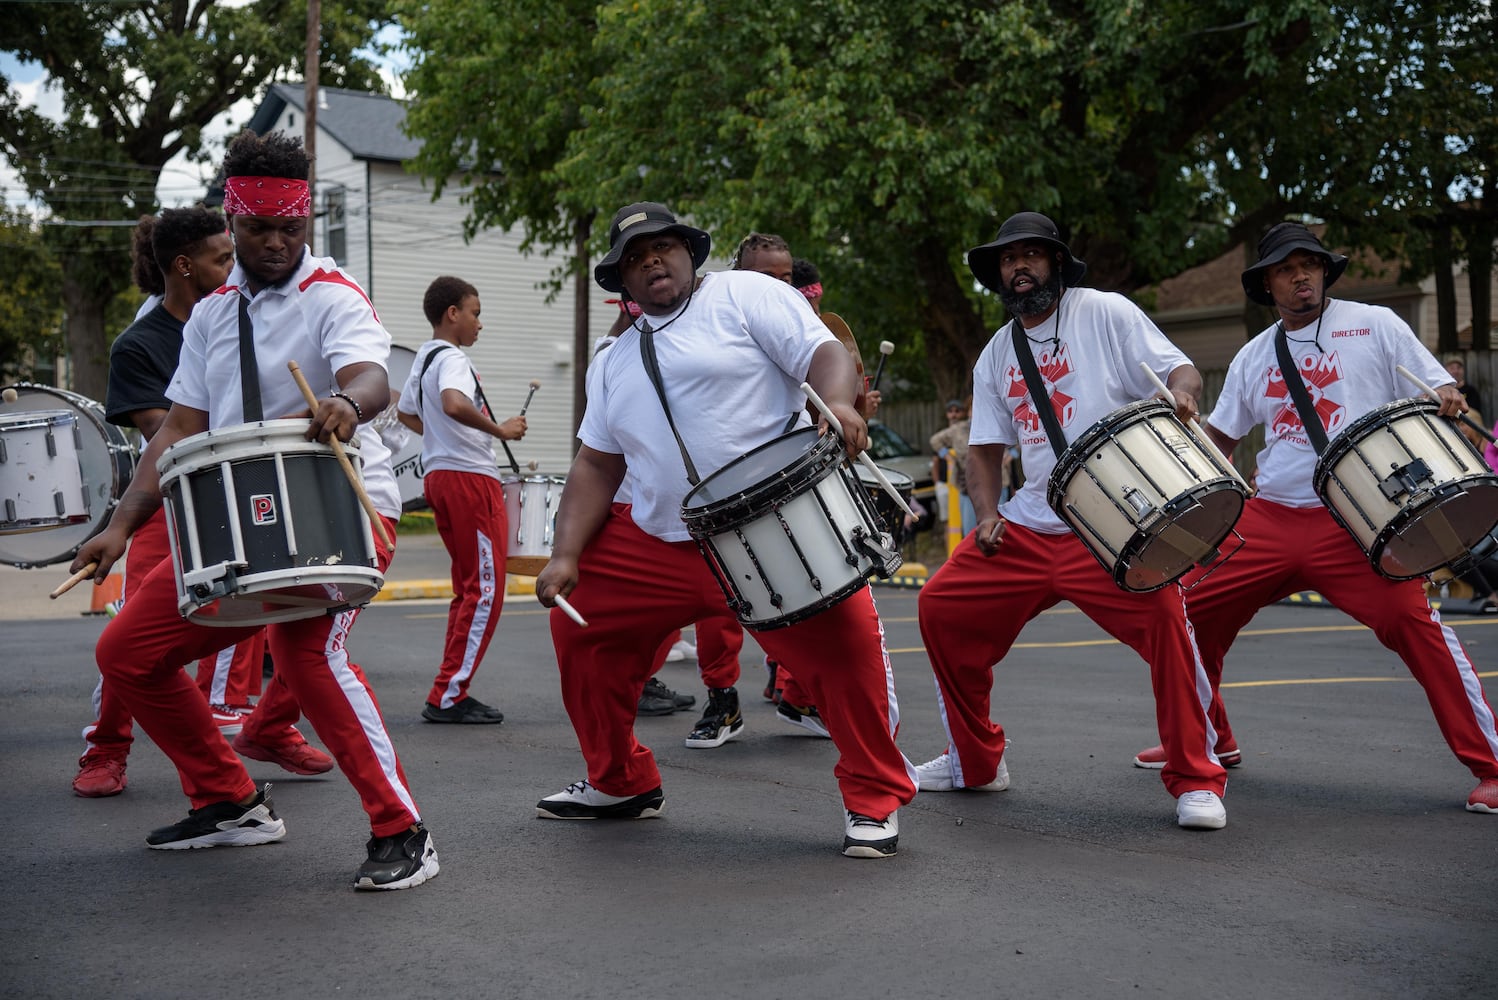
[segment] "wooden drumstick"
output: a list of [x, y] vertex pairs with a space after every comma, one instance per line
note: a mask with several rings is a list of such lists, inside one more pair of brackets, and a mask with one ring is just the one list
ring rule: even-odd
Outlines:
[[[857, 458], [871, 473], [887, 494], [894, 499], [898, 507], [912, 518], [918, 517], [905, 500], [893, 486], [883, 472], [864, 451], [858, 453]], [[838, 437], [846, 440], [841, 423], [826, 404], [808, 382], [803, 382], [800, 387], [804, 393], [828, 421], [829, 426]]]
[[72, 575], [49, 594], [49, 598], [54, 600], [66, 593], [79, 583], [92, 576], [98, 567], [98, 562], [91, 562], [82, 569]]
[[535, 392], [540, 386], [539, 380], [532, 379], [529, 383], [529, 391], [524, 404], [520, 411], [520, 416], [525, 416], [532, 398]]
[[880, 358], [871, 385], [871, 391], [878, 389], [885, 363], [887, 358], [893, 353], [895, 345], [891, 342], [886, 340], [881, 342], [879, 346]]
[[[1221, 454], [1221, 452], [1206, 434], [1194, 417], [1187, 421], [1188, 428], [1202, 445], [1212, 450], [1208, 454]], [[1167, 401], [1173, 403], [1174, 397], [1171, 391], [1146, 362], [1140, 362], [1140, 366]], [[1252, 489], [1233, 463], [1230, 456], [1224, 456], [1224, 463], [1233, 476], [1247, 489]]]
[[[1427, 396], [1440, 405], [1441, 400], [1437, 392], [1416, 376], [1403, 365], [1396, 365], [1396, 371], [1423, 391]], [[1459, 414], [1456, 419], [1460, 420], [1463, 424], [1473, 429], [1488, 441], [1494, 443], [1498, 443], [1493, 434], [1471, 419], [1465, 414]]]
[[564, 598], [559, 594], [554, 597], [554, 603], [569, 617], [581, 627], [588, 627], [588, 623], [572, 605]]
[[[359, 476], [347, 456], [342, 443], [334, 434], [330, 434], [329, 442], [334, 453], [357, 497], [369, 518], [374, 529], [387, 548], [393, 548], [394, 544], [384, 526], [383, 521], [364, 488]], [[288, 368], [296, 382], [313, 415], [317, 415], [319, 404], [296, 361], [292, 360], [288, 362]]]

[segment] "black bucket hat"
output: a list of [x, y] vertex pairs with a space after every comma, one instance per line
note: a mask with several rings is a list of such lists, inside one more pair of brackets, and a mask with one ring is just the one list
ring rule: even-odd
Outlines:
[[701, 267], [709, 255], [711, 247], [711, 237], [707, 232], [679, 223], [673, 213], [663, 204], [644, 202], [628, 205], [615, 213], [609, 231], [610, 250], [594, 269], [595, 280], [605, 290], [616, 293], [623, 292], [618, 265], [625, 247], [635, 238], [667, 231], [680, 235], [687, 242], [692, 259], [694, 270]]
[[1269, 229], [1260, 240], [1257, 249], [1259, 260], [1249, 268], [1242, 272], [1241, 280], [1244, 291], [1251, 300], [1264, 306], [1273, 306], [1273, 299], [1264, 286], [1263, 276], [1267, 268], [1283, 261], [1295, 251], [1305, 251], [1321, 257], [1326, 261], [1326, 275], [1324, 288], [1328, 288], [1336, 282], [1346, 269], [1349, 260], [1346, 256], [1328, 251], [1314, 234], [1301, 223], [1282, 222]]
[[1044, 214], [1033, 212], [1020, 212], [1005, 220], [993, 241], [969, 250], [967, 256], [968, 266], [976, 279], [992, 291], [1001, 292], [1003, 287], [1000, 275], [999, 257], [1002, 247], [1025, 240], [1037, 240], [1047, 243], [1063, 253], [1062, 278], [1065, 287], [1076, 287], [1086, 273], [1086, 263], [1073, 256], [1054, 222]]

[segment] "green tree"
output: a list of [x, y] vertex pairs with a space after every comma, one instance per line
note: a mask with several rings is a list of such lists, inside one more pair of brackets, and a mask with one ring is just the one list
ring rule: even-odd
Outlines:
[[39, 363], [43, 366], [55, 355], [61, 342], [62, 305], [54, 293], [61, 280], [61, 270], [45, 244], [39, 229], [28, 213], [6, 207], [0, 210], [0, 273], [6, 277], [0, 284], [0, 382], [36, 378]]
[[[3, 50], [25, 61], [40, 62], [63, 95], [64, 120], [54, 122], [21, 105], [8, 79], [0, 103], [0, 144], [32, 194], [46, 202], [45, 241], [60, 266], [67, 350], [73, 365], [73, 389], [102, 400], [107, 383], [107, 312], [110, 302], [130, 284], [129, 232], [138, 216], [156, 211], [155, 189], [162, 166], [180, 151], [206, 156], [202, 129], [241, 98], [253, 96], [281, 70], [300, 68], [305, 55], [306, 0], [266, 0], [232, 7], [207, 0], [139, 0], [135, 2], [29, 3], [7, 4]], [[385, 0], [352, 0], [324, 6], [319, 59], [321, 79], [328, 84], [371, 90], [382, 89], [373, 66], [354, 52], [368, 44], [384, 16]]]

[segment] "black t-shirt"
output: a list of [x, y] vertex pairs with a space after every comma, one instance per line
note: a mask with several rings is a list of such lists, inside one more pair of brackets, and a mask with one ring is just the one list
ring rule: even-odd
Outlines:
[[169, 408], [171, 404], [165, 393], [178, 364], [182, 343], [184, 325], [162, 306], [158, 306], [131, 325], [116, 339], [111, 348], [109, 378], [106, 400], [106, 420], [125, 427], [135, 426], [129, 415], [142, 409]]

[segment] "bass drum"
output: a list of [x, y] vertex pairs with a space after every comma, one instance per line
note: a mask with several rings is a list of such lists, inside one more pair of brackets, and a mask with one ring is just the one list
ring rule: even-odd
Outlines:
[[27, 383], [6, 386], [19, 394], [16, 403], [0, 403], [0, 414], [65, 410], [74, 414], [78, 435], [78, 458], [86, 501], [86, 518], [42, 530], [0, 535], [0, 563], [20, 568], [33, 568], [71, 561], [83, 543], [104, 527], [133, 475], [138, 455], [123, 429], [104, 420], [104, 406], [82, 395], [64, 389]]
[[387, 366], [390, 389], [392, 394], [390, 404], [371, 422], [371, 426], [380, 436], [392, 453], [391, 461], [399, 492], [403, 511], [423, 510], [428, 507], [424, 494], [422, 481], [424, 470], [421, 463], [422, 437], [399, 422], [396, 411], [400, 393], [410, 375], [416, 356], [416, 350], [392, 344]]

